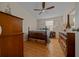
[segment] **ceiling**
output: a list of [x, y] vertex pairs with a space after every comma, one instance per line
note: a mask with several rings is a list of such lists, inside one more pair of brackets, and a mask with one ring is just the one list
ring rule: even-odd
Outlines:
[[42, 6], [42, 2], [20, 2], [19, 4], [24, 8], [27, 10], [29, 11], [27, 12], [30, 12], [36, 19], [45, 18], [49, 18], [58, 16], [62, 16], [68, 9], [75, 5], [75, 3], [73, 2], [46, 2], [46, 7], [55, 6], [55, 8], [51, 9], [46, 11], [40, 15], [38, 14], [41, 12], [32, 10], [34, 9], [38, 9], [42, 7], [41, 4]]

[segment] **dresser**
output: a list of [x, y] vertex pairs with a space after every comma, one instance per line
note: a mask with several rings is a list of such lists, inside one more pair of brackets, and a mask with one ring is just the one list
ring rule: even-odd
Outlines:
[[65, 55], [65, 56], [70, 57], [75, 57], [75, 33], [71, 33], [71, 32], [64, 33], [60, 32], [59, 37], [59, 42], [62, 49]]
[[1, 12], [0, 10], [0, 25], [2, 28], [2, 32], [0, 36], [0, 56], [3, 57], [23, 57], [23, 38], [22, 25], [23, 19], [19, 17], [5, 13], [6, 12]]

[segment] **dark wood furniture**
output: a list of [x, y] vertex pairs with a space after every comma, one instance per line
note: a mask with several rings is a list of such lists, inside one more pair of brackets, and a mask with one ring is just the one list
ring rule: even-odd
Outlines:
[[0, 11], [0, 24], [2, 27], [2, 34], [0, 36], [0, 56], [3, 57], [22, 57], [23, 55], [23, 39], [22, 26], [22, 21], [23, 19], [16, 16], [11, 15]]
[[56, 38], [56, 33], [52, 31], [50, 33], [50, 38]]
[[60, 33], [59, 38], [60, 36], [59, 41], [60, 45], [62, 49], [67, 57], [75, 57], [75, 33], [71, 33], [63, 34], [65, 33]]
[[75, 57], [75, 33], [68, 33], [67, 38], [68, 36], [67, 42], [68, 43], [66, 43], [68, 47], [67, 48], [67, 56], [70, 57]]
[[28, 29], [28, 41], [29, 39], [29, 38], [33, 38], [38, 39], [45, 40], [45, 43], [47, 43], [47, 38], [48, 40], [47, 34], [47, 30], [43, 31], [42, 30], [40, 31], [32, 31]]

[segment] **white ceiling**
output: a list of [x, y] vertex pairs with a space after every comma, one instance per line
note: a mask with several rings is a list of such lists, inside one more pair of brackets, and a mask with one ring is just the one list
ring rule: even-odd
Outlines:
[[75, 3], [73, 2], [46, 2], [46, 7], [54, 6], [56, 7], [50, 10], [45, 11], [45, 12], [40, 15], [38, 14], [41, 12], [32, 10], [35, 9], [40, 9], [42, 6], [41, 7], [42, 3], [43, 2], [20, 2], [19, 4], [31, 13], [34, 17], [38, 19], [43, 18], [48, 18], [52, 17], [61, 16], [71, 7], [75, 5]]

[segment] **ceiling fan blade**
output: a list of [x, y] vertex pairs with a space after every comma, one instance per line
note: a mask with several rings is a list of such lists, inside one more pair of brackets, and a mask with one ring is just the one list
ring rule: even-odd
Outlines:
[[42, 11], [38, 14], [40, 15], [42, 12]]
[[46, 10], [54, 8], [56, 6], [52, 6], [47, 8], [46, 9]]
[[41, 11], [41, 9], [33, 9], [36, 11]]
[[44, 10], [45, 6], [45, 2], [42, 2], [42, 7]]

